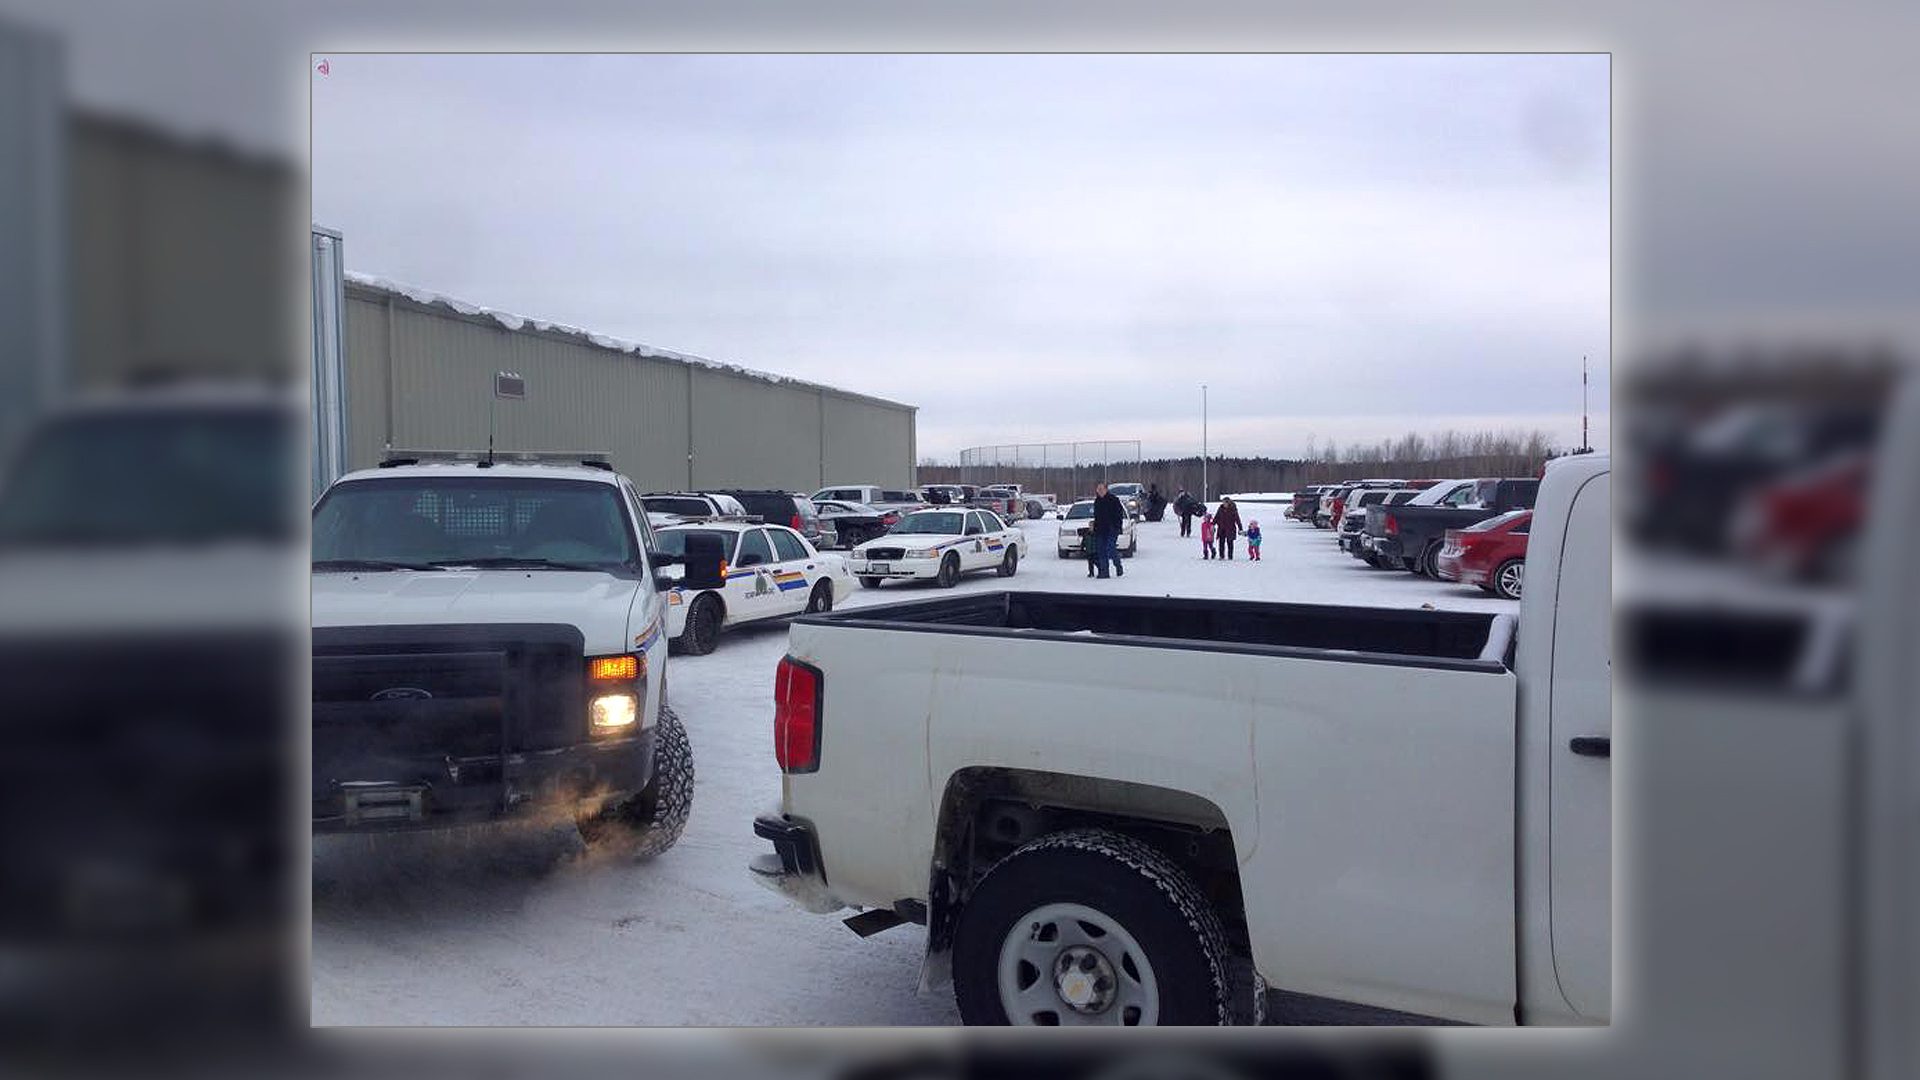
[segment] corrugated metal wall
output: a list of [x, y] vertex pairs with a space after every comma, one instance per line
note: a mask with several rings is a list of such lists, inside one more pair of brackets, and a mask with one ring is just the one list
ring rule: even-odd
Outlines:
[[262, 243], [262, 237], [286, 236], [286, 223], [303, 194], [289, 165], [159, 135], [128, 123], [80, 114], [69, 123], [69, 207], [71, 280], [87, 284], [73, 295], [70, 323], [70, 382], [81, 387], [112, 383], [144, 370], [295, 380], [304, 377], [295, 325], [304, 330], [304, 315], [290, 301], [291, 286], [306, 279], [306, 245]]
[[[483, 449], [487, 442], [489, 409], [493, 410], [497, 448], [603, 451], [644, 490], [768, 486], [809, 492], [826, 481], [910, 485], [914, 479], [913, 408], [797, 383], [776, 382], [670, 359], [649, 358], [594, 345], [572, 334], [508, 328], [488, 315], [464, 315], [442, 304], [424, 304], [386, 290], [351, 281], [347, 287], [347, 443], [350, 468], [376, 464], [385, 448]], [[502, 370], [520, 372], [529, 382], [524, 401], [495, 401], [491, 376]]]

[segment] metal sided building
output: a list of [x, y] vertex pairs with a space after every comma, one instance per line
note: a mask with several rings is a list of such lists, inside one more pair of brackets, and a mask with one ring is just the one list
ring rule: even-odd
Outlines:
[[[484, 450], [491, 421], [496, 449], [602, 451], [644, 490], [762, 488], [809, 492], [827, 483], [867, 483], [904, 487], [914, 484], [916, 408], [910, 405], [620, 341], [572, 328], [499, 312], [363, 275], [345, 274], [342, 295], [341, 375], [346, 469], [368, 467], [391, 449]], [[513, 372], [526, 379], [524, 400], [495, 398], [494, 375]]]

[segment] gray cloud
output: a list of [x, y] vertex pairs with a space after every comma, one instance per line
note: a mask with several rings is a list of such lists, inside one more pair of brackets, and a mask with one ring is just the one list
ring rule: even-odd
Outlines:
[[1306, 56], [329, 56], [331, 74], [314, 79], [314, 216], [347, 232], [349, 265], [489, 305], [921, 404], [923, 453], [1092, 433], [1163, 441], [1168, 452], [1197, 448], [1198, 384], [1207, 381], [1227, 450], [1296, 451], [1309, 433], [1349, 440], [1503, 420], [1576, 442], [1580, 354], [1596, 359], [1595, 411], [1604, 413], [1609, 277], [1607, 62], [1604, 57]]

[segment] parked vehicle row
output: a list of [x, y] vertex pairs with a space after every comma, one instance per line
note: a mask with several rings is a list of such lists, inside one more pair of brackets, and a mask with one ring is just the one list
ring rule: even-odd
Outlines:
[[[928, 986], [949, 978], [965, 1022], [1074, 1026], [1257, 1023], [1262, 986], [1446, 1020], [1495, 1025], [1608, 1023], [1611, 1003], [1609, 463], [1593, 454], [1553, 463], [1541, 495], [1541, 540], [1532, 556], [1538, 583], [1514, 615], [1149, 597], [991, 592], [805, 617], [795, 622], [775, 678], [774, 753], [782, 774], [779, 808], [753, 824], [772, 849], [750, 862], [753, 878], [812, 913], [862, 907], [853, 924], [861, 937], [909, 922], [925, 926]], [[1315, 702], [1353, 702], [1331, 726]], [[1178, 687], [1180, 723], [1168, 723], [1168, 687]]]
[[1427, 577], [1438, 578], [1438, 558], [1448, 529], [1460, 529], [1514, 509], [1531, 508], [1540, 483], [1534, 478], [1480, 478], [1441, 482], [1399, 505], [1373, 505], [1365, 508], [1366, 524], [1349, 553], [1377, 568], [1401, 568]]

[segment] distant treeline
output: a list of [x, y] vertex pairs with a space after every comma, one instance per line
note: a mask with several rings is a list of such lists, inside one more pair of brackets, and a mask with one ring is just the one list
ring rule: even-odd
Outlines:
[[[1209, 494], [1264, 491], [1289, 491], [1305, 485], [1363, 478], [1401, 478], [1408, 479], [1490, 476], [1525, 477], [1536, 476], [1546, 461], [1568, 451], [1552, 446], [1543, 432], [1445, 432], [1431, 436], [1412, 434], [1371, 445], [1317, 448], [1311, 439], [1301, 458], [1211, 456], [1205, 464]], [[1197, 456], [1064, 467], [924, 464], [918, 467], [918, 483], [1020, 483], [1029, 491], [1052, 493], [1063, 499], [1088, 496], [1094, 483], [1102, 479], [1157, 484], [1169, 498], [1182, 487], [1198, 494], [1201, 489], [1202, 460]]]

